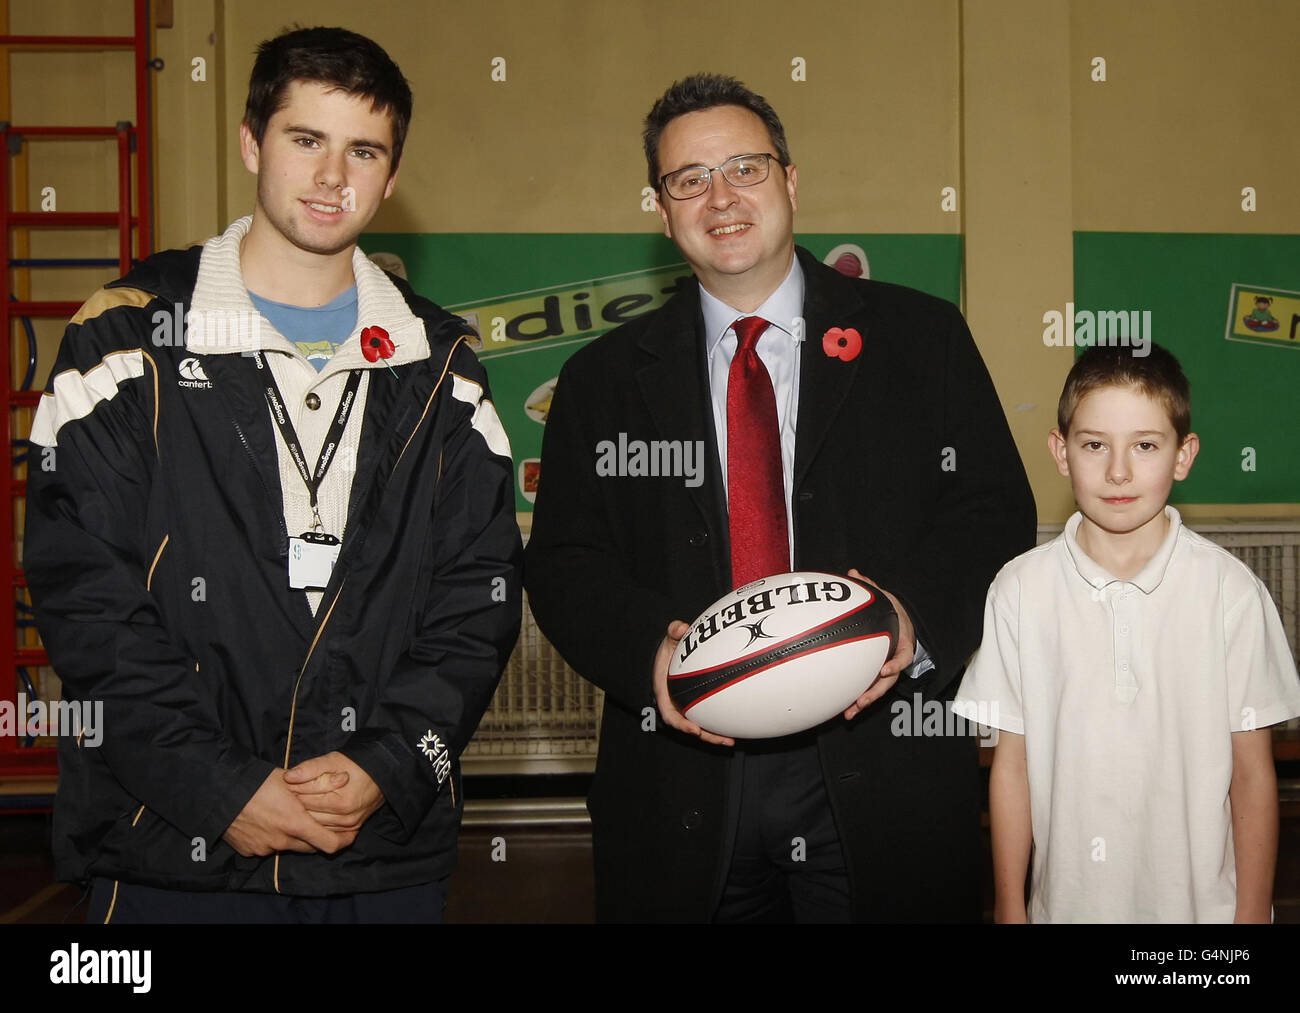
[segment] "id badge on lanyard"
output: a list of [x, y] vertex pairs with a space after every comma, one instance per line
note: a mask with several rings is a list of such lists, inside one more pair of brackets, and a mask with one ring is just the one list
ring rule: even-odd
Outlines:
[[283, 397], [266, 360], [260, 352], [253, 355], [257, 368], [264, 373], [264, 394], [273, 418], [293, 461], [309, 492], [314, 521], [313, 530], [288, 540], [288, 585], [290, 590], [321, 591], [326, 589], [341, 551], [341, 542], [339, 538], [324, 531], [317, 504], [319, 489], [335, 456], [359, 389], [361, 370], [352, 370], [323, 445], [314, 471], [309, 473], [302, 448], [285, 406]]
[[306, 532], [300, 536], [289, 538], [288, 566], [289, 586], [290, 590], [325, 590], [341, 550], [341, 542], [337, 537], [324, 533]]

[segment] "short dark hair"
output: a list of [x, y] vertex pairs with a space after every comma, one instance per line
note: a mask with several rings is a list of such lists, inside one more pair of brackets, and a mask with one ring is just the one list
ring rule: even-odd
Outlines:
[[1088, 394], [1105, 387], [1132, 387], [1160, 403], [1171, 421], [1180, 445], [1191, 430], [1191, 410], [1190, 385], [1176, 356], [1161, 346], [1151, 342], [1147, 355], [1138, 355], [1130, 348], [1119, 346], [1092, 346], [1081, 354], [1068, 374], [1058, 405], [1057, 426], [1062, 435], [1067, 435], [1077, 406]]
[[243, 121], [261, 146], [270, 118], [285, 105], [285, 94], [293, 81], [316, 82], [372, 102], [372, 110], [390, 113], [393, 134], [392, 171], [397, 171], [411, 117], [412, 97], [409, 85], [398, 67], [380, 46], [368, 38], [342, 28], [312, 27], [289, 30], [259, 45], [251, 76]]
[[791, 162], [784, 129], [777, 114], [763, 97], [751, 91], [735, 78], [722, 75], [698, 73], [676, 82], [656, 101], [645, 121], [643, 140], [651, 187], [657, 191], [660, 184], [658, 149], [661, 134], [669, 122], [684, 114], [727, 105], [739, 106], [752, 112], [762, 120], [767, 129], [778, 159], [783, 167], [789, 166]]

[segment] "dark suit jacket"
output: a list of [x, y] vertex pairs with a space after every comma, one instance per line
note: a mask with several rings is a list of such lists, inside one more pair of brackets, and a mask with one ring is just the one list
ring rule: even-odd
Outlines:
[[[987, 587], [999, 566], [1034, 543], [1035, 510], [1027, 479], [990, 379], [959, 310], [946, 301], [895, 285], [844, 278], [800, 249], [806, 289], [794, 480], [795, 569], [843, 573], [853, 566], [901, 599], [938, 668], [921, 679], [906, 681], [850, 723], [837, 716], [816, 733], [822, 768], [848, 866], [856, 918], [876, 921], [975, 920], [980, 915], [979, 782], [975, 739], [968, 736], [911, 736], [913, 695], [949, 700], [979, 639]], [[731, 587], [727, 520], [706, 376], [698, 286], [688, 284], [663, 307], [600, 338], [571, 357], [560, 374], [544, 436], [541, 478], [526, 559], [526, 581], [537, 623], [572, 666], [607, 693], [591, 798], [598, 915], [602, 920], [708, 920], [725, 871], [730, 751], [672, 731], [655, 714], [650, 665], [670, 619], [690, 620]], [[682, 477], [612, 477], [597, 473], [598, 443], [625, 439], [701, 441], [708, 452], [704, 482], [692, 489]], [[833, 327], [855, 327], [864, 338], [861, 354], [849, 363], [824, 354], [821, 336]]]

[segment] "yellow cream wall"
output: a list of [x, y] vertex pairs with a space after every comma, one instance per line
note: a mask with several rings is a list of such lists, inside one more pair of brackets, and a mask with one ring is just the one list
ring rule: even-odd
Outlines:
[[[630, 232], [651, 228], [653, 216], [640, 210], [645, 171], [638, 133], [649, 104], [673, 80], [704, 68], [735, 74], [768, 98], [784, 117], [804, 188], [799, 227], [811, 231], [959, 232], [960, 222], [939, 209], [939, 187], [956, 184], [959, 163], [958, 6], [950, 0], [845, 5], [820, 1], [795, 5], [759, 0], [742, 17], [726, 3], [603, 3], [587, 0], [531, 3], [497, 0], [475, 3], [399, 2], [368, 5], [362, 20], [351, 0], [271, 5], [249, 0], [227, 0], [226, 102], [232, 113], [242, 107], [254, 46], [296, 17], [304, 23], [344, 24], [380, 40], [411, 80], [417, 109], [396, 195], [374, 224], [374, 229], [432, 232]], [[232, 147], [227, 153], [232, 208], [244, 207], [254, 194]], [[807, 81], [792, 81], [792, 60], [805, 59]], [[505, 82], [492, 81], [492, 60], [505, 60]]]
[[[1161, 0], [1136, 4], [1122, 0], [1091, 0], [1070, 4], [1071, 99], [1070, 103], [1073, 228], [1078, 231], [1293, 234], [1300, 230], [1300, 134], [1292, 126], [1300, 79], [1295, 43], [1300, 39], [1300, 4], [1292, 0]], [[1297, 517], [1297, 504], [1221, 506], [1179, 506], [1188, 517], [1235, 516]], [[1108, 80], [1103, 84], [1090, 81], [1090, 60], [1107, 57]], [[1248, 186], [1256, 190], [1257, 211], [1242, 211], [1242, 189]], [[1193, 398], [1214, 398], [1215, 391], [1202, 383]], [[1292, 284], [1284, 287], [1300, 288], [1300, 264], [1293, 264]], [[1290, 467], [1300, 469], [1300, 453], [1292, 451]], [[1291, 422], [1293, 436], [1300, 437], [1300, 422]], [[1273, 352], [1284, 361], [1295, 353]]]
[[[797, 228], [809, 232], [965, 234], [965, 311], [1001, 394], [1046, 522], [1063, 519], [1071, 508], [1068, 488], [1049, 463], [1044, 444], [1071, 351], [1042, 346], [1043, 313], [1072, 299], [1074, 230], [1292, 233], [1300, 219], [1300, 189], [1291, 184], [1300, 135], [1279, 129], [1266, 156], [1248, 143], [1254, 123], [1288, 123], [1286, 99], [1300, 93], [1300, 68], [1286, 49], [1300, 27], [1300, 6], [1288, 0], [1155, 0], [1139, 5], [1113, 0], [876, 0], [702, 5], [675, 0], [633, 3], [412, 0], [358, 4], [353, 0], [176, 0], [173, 27], [157, 31], [157, 52], [166, 66], [156, 74], [158, 246], [191, 243], [251, 209], [255, 185], [240, 163], [235, 135], [256, 44], [290, 24], [340, 24], [376, 38], [405, 70], [415, 93], [415, 118], [394, 197], [371, 226], [379, 232], [630, 232], [655, 229], [658, 220], [640, 209], [644, 172], [638, 127], [652, 100], [674, 79], [703, 68], [735, 74], [772, 101], [785, 122], [802, 187]], [[14, 60], [14, 119], [62, 116], [75, 98], [105, 122], [129, 117], [129, 76], [120, 90], [85, 57], [61, 58], [58, 81], [25, 86]], [[130, 25], [128, 0], [10, 0], [10, 31], [125, 31]], [[1195, 507], [1200, 515], [1296, 515], [1296, 505]], [[86, 199], [112, 201], [112, 188], [78, 163]], [[1258, 212], [1243, 215], [1238, 193], [1247, 184], [1260, 193]], [[940, 190], [957, 187], [958, 211], [941, 210]], [[1106, 59], [1107, 81], [1091, 80], [1095, 57]], [[505, 82], [491, 79], [495, 59], [504, 59]], [[205, 80], [195, 81], [193, 60], [202, 58]], [[802, 59], [806, 80], [793, 80], [795, 61]], [[33, 282], [62, 290], [81, 282]]]

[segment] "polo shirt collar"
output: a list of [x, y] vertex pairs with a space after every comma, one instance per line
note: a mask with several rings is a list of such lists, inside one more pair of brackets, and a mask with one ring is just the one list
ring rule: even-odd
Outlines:
[[[1166, 504], [1164, 511], [1169, 523], [1168, 531], [1161, 545], [1140, 573], [1125, 581], [1138, 587], [1146, 594], [1152, 594], [1163, 580], [1175, 548], [1181, 525], [1180, 513], [1170, 505]], [[1081, 577], [1095, 588], [1101, 588], [1110, 583], [1125, 580], [1111, 574], [1084, 552], [1077, 542], [1077, 532], [1083, 518], [1081, 512], [1076, 511], [1067, 522], [1064, 531], [1065, 544], [1073, 565]]]

